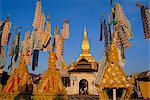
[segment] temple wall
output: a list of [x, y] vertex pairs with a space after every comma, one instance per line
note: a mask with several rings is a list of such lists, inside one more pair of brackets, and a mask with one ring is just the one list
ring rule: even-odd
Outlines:
[[79, 93], [79, 84], [80, 80], [84, 79], [88, 81], [88, 93], [92, 95], [98, 95], [98, 93], [95, 86], [95, 77], [96, 79], [95, 73], [89, 72], [79, 72], [81, 73], [77, 72], [79, 73], [71, 73], [70, 76], [70, 82], [71, 80], [70, 84], [71, 82], [70, 87], [67, 87], [66, 91], [67, 89], [67, 94], [70, 95], [80, 94]]

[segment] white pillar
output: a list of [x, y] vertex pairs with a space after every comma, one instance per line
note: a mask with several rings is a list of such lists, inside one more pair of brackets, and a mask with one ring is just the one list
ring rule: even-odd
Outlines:
[[113, 100], [116, 100], [116, 89], [113, 89]]

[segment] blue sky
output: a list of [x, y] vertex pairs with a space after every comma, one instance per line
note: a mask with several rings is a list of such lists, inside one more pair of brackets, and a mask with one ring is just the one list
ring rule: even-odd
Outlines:
[[[75, 61], [81, 52], [81, 42], [83, 35], [84, 25], [86, 25], [89, 39], [91, 47], [91, 53], [95, 58], [98, 62], [98, 60], [102, 61], [103, 51], [103, 46], [104, 48], [103, 42], [99, 42], [99, 35], [100, 27], [99, 22], [100, 14], [104, 12], [108, 15], [109, 13], [109, 0], [41, 0], [42, 2], [42, 10], [44, 11], [45, 15], [50, 15], [51, 17], [52, 34], [53, 34], [55, 26], [59, 24], [59, 28], [62, 28], [62, 23], [65, 18], [69, 18], [71, 37], [67, 40], [65, 42], [65, 49], [64, 58], [67, 62], [69, 65], [71, 61]], [[144, 34], [142, 29], [142, 25], [140, 13], [140, 9], [136, 7], [136, 3], [139, 2], [143, 3], [144, 5], [148, 6], [149, 0], [119, 0], [120, 5], [121, 4], [125, 14], [131, 23], [132, 29], [134, 36], [135, 37], [130, 40], [132, 42], [133, 46], [125, 51], [126, 60], [125, 62], [126, 64], [124, 69], [127, 74], [130, 74], [134, 72], [140, 72], [145, 71], [150, 69], [150, 53], [149, 55], [150, 47], [150, 40], [148, 40], [144, 39]], [[32, 25], [34, 14], [36, 4], [36, 0], [0, 0], [0, 19], [4, 19], [8, 14], [13, 24], [12, 26], [12, 30], [13, 32], [13, 27], [16, 26], [20, 25], [23, 27], [21, 35], [22, 39], [23, 39], [24, 35], [25, 30], [26, 32], [26, 26], [29, 26], [29, 29], [32, 30]], [[46, 52], [40, 52], [39, 63], [39, 67], [33, 72], [30, 65], [29, 68], [30, 72], [35, 73], [41, 73], [45, 70], [47, 69], [48, 59], [48, 53]]]

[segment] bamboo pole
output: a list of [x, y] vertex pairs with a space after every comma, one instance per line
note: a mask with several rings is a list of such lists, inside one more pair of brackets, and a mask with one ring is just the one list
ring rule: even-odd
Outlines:
[[113, 89], [113, 100], [116, 100], [116, 89]]

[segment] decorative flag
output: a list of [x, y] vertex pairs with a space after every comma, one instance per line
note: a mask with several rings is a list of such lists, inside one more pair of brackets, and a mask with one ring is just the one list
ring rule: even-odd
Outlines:
[[[15, 44], [15, 42], [17, 38], [16, 34], [17, 32], [17, 28], [15, 26], [14, 31], [14, 36], [12, 37], [12, 41], [8, 55], [11, 57], [10, 65], [8, 66], [8, 70], [12, 65], [13, 67], [13, 64], [15, 64], [14, 57], [15, 55], [15, 47], [17, 44], [18, 43]], [[14, 63], [13, 63], [13, 62], [14, 62]]]
[[3, 21], [0, 21], [0, 28], [3, 23]]
[[39, 28], [37, 28], [38, 33], [37, 31], [37, 33], [41, 35], [43, 34], [44, 30], [45, 18], [45, 16], [43, 12], [42, 11], [41, 15]]
[[2, 31], [4, 27], [6, 22], [1, 22], [0, 29], [0, 31]]
[[[108, 31], [106, 21], [104, 18], [104, 25], [103, 23], [104, 27], [104, 34], [105, 46], [105, 53], [107, 53], [108, 43]], [[107, 54], [106, 55], [107, 57]]]
[[123, 45], [120, 50], [118, 47], [118, 61], [119, 65], [123, 68], [125, 65], [125, 61], [124, 50]]
[[143, 26], [144, 34], [144, 38], [146, 39], [150, 38], [150, 9], [148, 9], [148, 8], [141, 4], [137, 4], [139, 7], [140, 5], [141, 10], [141, 14]]
[[[13, 56], [11, 58], [11, 62], [9, 66], [8, 65], [8, 70], [11, 66], [12, 68], [16, 63], [19, 55], [20, 41], [20, 32], [17, 34], [15, 34], [15, 38], [11, 45], [12, 47], [11, 48], [12, 50], [10, 52], [10, 56]], [[14, 49], [14, 53], [13, 54], [13, 49]], [[14, 44], [14, 47], [13, 46]], [[15, 50], [14, 48], [15, 47]], [[12, 54], [11, 55], [11, 53], [12, 53]]]
[[41, 35], [36, 32], [38, 32], [36, 28], [35, 31], [35, 38], [34, 49], [39, 50], [43, 49], [42, 48], [42, 39]]
[[133, 37], [133, 33], [131, 31], [131, 26], [128, 20], [124, 14], [124, 13], [119, 3], [115, 3], [114, 7], [115, 11], [115, 16], [119, 25], [119, 27], [122, 27], [125, 32], [125, 34], [127, 37], [129, 39]]
[[2, 37], [1, 42], [1, 46], [7, 46], [8, 44], [9, 39], [10, 35], [11, 23], [8, 19], [8, 18], [7, 16], [6, 21], [2, 32], [2, 36], [1, 39]]
[[108, 56], [107, 58], [104, 52], [104, 54], [102, 60], [102, 62], [99, 67], [98, 70], [98, 72], [95, 83], [99, 85], [101, 81], [101, 80], [103, 77], [105, 70], [106, 66], [105, 68], [107, 61]]
[[123, 44], [124, 48], [128, 48], [132, 46], [133, 45], [129, 42], [127, 37], [126, 37], [124, 32], [122, 30], [124, 29], [119, 29], [122, 27], [118, 28], [119, 32], [120, 42]]
[[14, 61], [16, 62], [19, 54], [19, 50], [20, 40], [20, 31], [16, 36], [16, 41], [17, 43], [15, 48], [15, 52]]
[[108, 29], [109, 35], [109, 39], [111, 42], [111, 26], [109, 22], [108, 25]]
[[57, 24], [55, 30], [54, 34], [54, 38], [53, 47], [53, 52], [54, 50], [54, 49], [56, 46], [57, 41], [59, 36], [58, 33], [58, 26]]
[[44, 13], [41, 13], [40, 24], [39, 28], [36, 29], [35, 40], [34, 49], [41, 50], [42, 50], [43, 46], [42, 42], [42, 38], [44, 31], [44, 29], [45, 17]]
[[2, 38], [2, 32], [5, 25], [5, 22], [1, 22], [0, 31], [0, 54], [1, 52], [1, 48], [2, 48], [1, 44]]
[[48, 51], [52, 49], [51, 44], [50, 46], [51, 37], [52, 39], [51, 31], [51, 27], [50, 22], [48, 17], [48, 21], [46, 21], [46, 26], [45, 31], [42, 37], [43, 51]]
[[100, 41], [102, 41], [102, 40], [103, 36], [102, 38], [103, 34], [103, 24], [101, 19], [100, 22]]
[[60, 34], [58, 38], [56, 39], [59, 39], [55, 41], [57, 41], [56, 44], [56, 55], [58, 60], [62, 61], [62, 57], [64, 53], [64, 40], [62, 36]]
[[8, 53], [9, 56], [13, 56], [15, 52], [14, 48], [15, 46], [15, 42], [13, 40], [10, 47], [9, 55]]
[[25, 38], [23, 42], [24, 47], [23, 50], [22, 55], [24, 56], [23, 59], [24, 57], [24, 62], [27, 64], [31, 64], [31, 57], [30, 44], [30, 31], [28, 29], [25, 34]]
[[13, 56], [15, 52], [15, 48], [14, 50], [15, 44], [15, 38], [14, 37], [15, 37], [17, 32], [17, 28], [15, 26], [14, 29], [14, 35], [12, 38], [12, 42], [10, 48], [10, 50], [8, 54], [9, 56]]
[[114, 21], [114, 30], [113, 37], [115, 38], [115, 42], [114, 42], [116, 46], [118, 46], [123, 45], [125, 49], [126, 48], [132, 47], [131, 46], [131, 44], [128, 40], [133, 37], [133, 35], [131, 31], [131, 26], [129, 22], [125, 16], [121, 7], [118, 3], [115, 3], [114, 8], [114, 12], [111, 13], [114, 13], [114, 17], [113, 15]]
[[0, 52], [1, 50], [0, 55], [0, 69], [4, 67], [5, 65], [5, 57], [3, 48], [1, 48]]
[[36, 6], [36, 8], [34, 18], [33, 25], [32, 26], [36, 29], [40, 27], [40, 23], [41, 19], [40, 21], [41, 17], [41, 12], [42, 14], [41, 7], [41, 2], [42, 1], [38, 0]]
[[29, 41], [30, 41], [30, 51], [32, 52], [34, 45], [34, 39], [36, 32], [36, 30], [33, 30]]
[[61, 31], [61, 35], [64, 39], [68, 39], [70, 36], [69, 27], [68, 20], [64, 20], [63, 27], [63, 29]]
[[37, 68], [38, 66], [38, 60], [39, 54], [39, 50], [34, 50], [33, 52], [32, 65], [32, 69], [34, 72], [36, 66]]

